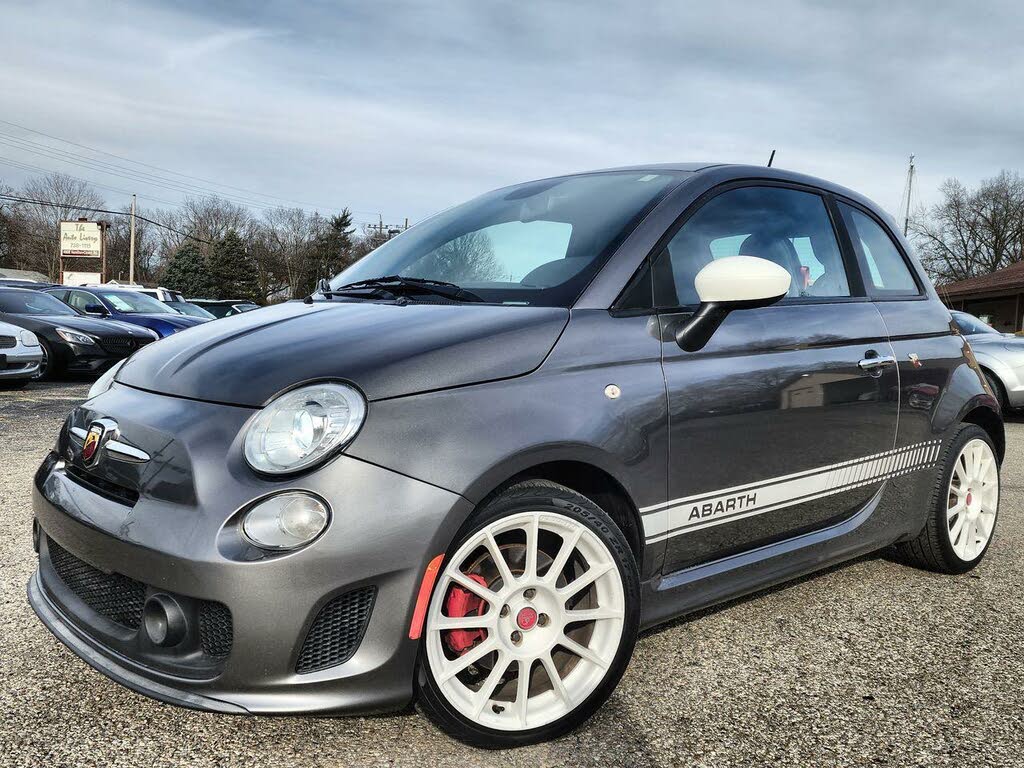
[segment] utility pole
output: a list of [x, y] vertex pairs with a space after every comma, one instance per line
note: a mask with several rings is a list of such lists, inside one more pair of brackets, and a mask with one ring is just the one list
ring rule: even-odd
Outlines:
[[911, 154], [909, 157], [909, 163], [907, 175], [906, 190], [906, 202], [904, 214], [904, 221], [903, 232], [905, 238], [908, 234], [913, 182], [915, 172], [915, 164], [914, 166], [915, 155]]
[[135, 250], [136, 228], [136, 196], [134, 193], [132, 196], [131, 209], [130, 230], [129, 265], [129, 284], [134, 285], [134, 272]]

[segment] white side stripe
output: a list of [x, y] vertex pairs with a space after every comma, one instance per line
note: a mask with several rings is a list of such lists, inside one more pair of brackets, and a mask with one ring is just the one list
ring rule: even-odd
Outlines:
[[715, 491], [692, 495], [642, 509], [644, 533], [648, 544], [693, 531], [737, 520], [834, 494], [935, 465], [941, 446], [941, 441], [935, 440], [915, 444], [861, 458]]

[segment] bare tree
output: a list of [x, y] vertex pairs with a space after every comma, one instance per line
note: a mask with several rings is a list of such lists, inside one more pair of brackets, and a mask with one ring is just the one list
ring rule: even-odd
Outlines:
[[502, 276], [502, 267], [495, 255], [490, 237], [484, 232], [476, 231], [467, 233], [444, 244], [409, 266], [406, 272], [409, 276], [414, 276], [460, 283], [468, 281], [480, 281], [499, 280]]
[[942, 201], [920, 213], [911, 221], [911, 234], [926, 269], [938, 285], [992, 272], [1024, 259], [1024, 179], [1016, 172], [1002, 171], [998, 176], [985, 180], [973, 191], [956, 179], [949, 179], [941, 186]]
[[104, 207], [104, 200], [88, 183], [64, 174], [55, 173], [31, 179], [23, 185], [20, 193], [23, 197], [33, 200], [45, 201], [51, 205], [27, 203], [18, 204], [17, 211], [25, 227], [23, 247], [30, 253], [36, 254], [36, 259], [26, 258], [25, 262], [35, 262], [33, 268], [45, 273], [52, 279], [57, 279], [59, 274], [59, 221], [72, 220], [82, 217], [96, 218], [95, 209]]

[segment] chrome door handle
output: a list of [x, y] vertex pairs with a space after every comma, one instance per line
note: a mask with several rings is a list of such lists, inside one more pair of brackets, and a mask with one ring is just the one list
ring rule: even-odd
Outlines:
[[858, 364], [859, 368], [864, 371], [870, 373], [880, 373], [882, 368], [896, 364], [896, 357], [891, 356], [879, 356], [867, 358], [860, 360]]

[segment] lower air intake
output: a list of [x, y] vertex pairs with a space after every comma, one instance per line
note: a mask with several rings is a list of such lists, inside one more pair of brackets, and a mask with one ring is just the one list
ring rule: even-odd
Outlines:
[[309, 673], [343, 664], [353, 656], [361, 641], [370, 617], [376, 593], [376, 587], [370, 586], [351, 591], [333, 599], [322, 608], [309, 630], [296, 664], [297, 673]]

